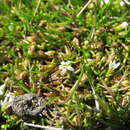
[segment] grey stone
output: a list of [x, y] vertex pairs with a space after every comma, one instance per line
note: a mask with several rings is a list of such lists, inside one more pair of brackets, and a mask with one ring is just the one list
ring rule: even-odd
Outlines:
[[30, 117], [34, 117], [38, 115], [43, 112], [43, 111], [46, 107], [46, 101], [47, 103], [46, 99], [43, 99], [45, 98], [38, 96], [40, 95], [30, 93], [26, 93], [28, 94], [20, 95], [16, 96], [13, 101], [11, 106], [13, 111], [16, 115], [24, 117], [28, 116]]

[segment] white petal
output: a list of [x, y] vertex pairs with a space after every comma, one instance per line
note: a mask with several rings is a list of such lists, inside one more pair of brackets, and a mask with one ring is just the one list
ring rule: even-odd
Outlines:
[[62, 70], [63, 66], [64, 65], [59, 65], [59, 69]]
[[62, 65], [66, 64], [65, 61], [62, 61], [61, 64]]
[[104, 0], [105, 3], [108, 3], [110, 1], [108, 0]]
[[114, 67], [116, 69], [119, 67], [120, 63], [116, 63]]
[[110, 1], [108, 0], [102, 0], [101, 3], [101, 5], [104, 5], [105, 2], [106, 4]]
[[69, 67], [68, 65], [67, 70], [74, 71], [74, 68], [70, 66]]
[[117, 63], [114, 61], [116, 60], [112, 61], [109, 63], [109, 68], [112, 69], [117, 69], [119, 67], [120, 63], [119, 62]]
[[3, 84], [0, 86], [0, 90], [4, 88], [5, 88], [5, 84]]
[[0, 91], [0, 95], [3, 95], [3, 91], [1, 89]]
[[62, 75], [65, 75], [67, 72], [66, 68], [65, 70], [64, 68], [61, 72]]
[[120, 3], [121, 7], [122, 6], [125, 4], [122, 0]]
[[68, 72], [67, 71], [67, 70], [72, 71], [74, 71], [74, 69], [75, 68], [71, 67], [71, 61], [62, 61], [60, 66], [59, 64], [59, 69], [64, 73]]
[[126, 22], [124, 22], [120, 24], [119, 27], [119, 28], [124, 29], [128, 27], [128, 23]]
[[0, 86], [0, 95], [3, 95], [4, 93], [5, 84], [4, 84]]
[[71, 61], [66, 61], [66, 63], [67, 65], [71, 64]]

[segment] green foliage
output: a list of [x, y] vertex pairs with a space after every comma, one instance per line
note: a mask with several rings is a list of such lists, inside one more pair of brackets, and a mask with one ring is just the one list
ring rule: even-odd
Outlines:
[[[26, 93], [36, 93], [48, 99], [48, 104], [53, 106], [61, 115], [59, 116], [51, 109], [50, 109], [48, 118], [26, 119], [15, 116], [9, 109], [3, 110], [1, 105], [0, 116], [0, 123], [1, 129], [21, 129], [23, 128], [28, 129], [30, 128], [22, 124], [25, 120], [37, 124], [72, 129], [128, 129], [130, 121], [130, 95], [129, 91], [130, 81], [129, 82], [130, 74], [130, 45], [129, 47], [130, 37], [129, 17], [130, 13], [129, 4], [124, 2], [124, 6], [120, 4], [120, 0], [111, 0], [107, 3], [103, 2], [103, 0], [92, 0], [88, 6], [78, 15], [88, 1], [80, 0], [4, 0], [0, 2], [0, 80], [0, 86], [5, 83], [7, 92], [14, 92], [18, 95]], [[71, 61], [68, 66], [68, 70], [64, 70], [58, 66], [62, 65], [62, 61]], [[4, 100], [3, 95], [1, 100]]]

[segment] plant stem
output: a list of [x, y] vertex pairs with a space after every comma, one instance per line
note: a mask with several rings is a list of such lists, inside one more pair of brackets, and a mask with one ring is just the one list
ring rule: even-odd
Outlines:
[[79, 17], [81, 14], [91, 2], [93, 0], [89, 0], [85, 5], [80, 11], [77, 15], [76, 17]]
[[30, 123], [28, 123], [24, 122], [23, 124], [27, 126], [38, 128], [42, 128], [48, 130], [64, 130], [61, 128], [57, 128], [46, 126], [37, 125]]
[[78, 79], [75, 83], [70, 91], [68, 99], [70, 99], [74, 92], [79, 86], [79, 84], [83, 76], [83, 71], [81, 71], [81, 72]]

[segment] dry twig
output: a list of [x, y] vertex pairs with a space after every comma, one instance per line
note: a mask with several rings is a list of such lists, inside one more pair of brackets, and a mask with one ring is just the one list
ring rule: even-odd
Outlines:
[[48, 130], [64, 130], [61, 128], [56, 128], [48, 126], [34, 125], [36, 124], [28, 123], [24, 122], [23, 124], [27, 126], [38, 128], [42, 128]]

